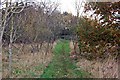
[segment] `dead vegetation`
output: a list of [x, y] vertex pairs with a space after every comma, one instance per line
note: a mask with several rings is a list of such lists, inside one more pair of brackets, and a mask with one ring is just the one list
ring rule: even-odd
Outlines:
[[[16, 78], [28, 78], [39, 77], [42, 73], [44, 69], [48, 64], [51, 60], [52, 56], [52, 47], [54, 44], [55, 46], [55, 42], [53, 45], [51, 44], [49, 45], [51, 45], [47, 51], [48, 51], [46, 55], [46, 53], [47, 43], [45, 43], [41, 46], [41, 48], [39, 44], [14, 44], [14, 46], [12, 48], [13, 52], [12, 57], [12, 73], [11, 77]], [[9, 63], [8, 54], [9, 56], [8, 51], [8, 47], [6, 46], [7, 47], [3, 47], [3, 51], [2, 60], [3, 64], [2, 67], [3, 68], [2, 73], [2, 77], [5, 78], [9, 77], [9, 68], [8, 70]], [[34, 45], [35, 48], [35, 45], [39, 45], [37, 46], [38, 50], [33, 50], [33, 46], [32, 48], [31, 45]]]
[[[47, 55], [45, 54], [47, 46], [47, 43], [44, 43], [39, 51], [35, 51], [31, 52], [32, 49], [31, 44], [24, 45], [24, 46], [22, 45], [14, 44], [13, 50], [12, 61], [13, 62], [12, 65], [12, 77], [17, 78], [23, 78], [21, 77], [27, 78], [40, 77], [40, 74], [42, 74], [44, 69], [45, 69], [51, 60], [52, 58], [52, 49], [56, 44], [56, 42], [55, 41], [52, 45], [52, 47], [49, 47], [49, 49]], [[77, 64], [78, 67], [87, 72], [91, 74], [90, 78], [118, 78], [119, 74], [118, 76], [118, 60], [117, 60], [114, 58], [110, 56], [109, 57], [103, 60], [97, 59], [99, 60], [88, 60], [82, 57], [78, 57]], [[9, 62], [8, 57], [8, 51], [7, 53], [8, 48], [6, 47], [3, 48], [3, 53], [2, 57], [3, 63], [2, 68], [3, 66], [3, 70], [2, 73], [3, 71], [2, 77], [4, 78], [8, 77], [9, 74], [7, 73], [9, 72], [8, 69]], [[71, 52], [74, 52], [74, 48], [72, 40], [70, 43]], [[76, 52], [78, 52], [78, 46], [76, 46]], [[38, 47], [39, 48], [40, 48], [39, 44]], [[35, 45], [37, 45], [36, 43]], [[16, 45], [16, 49], [15, 47]]]
[[[119, 74], [117, 73], [119, 73], [118, 66], [118, 60], [112, 57], [113, 56], [108, 56], [110, 57], [103, 59], [105, 60], [96, 59], [98, 60], [88, 60], [81, 56], [78, 58], [77, 66], [91, 74], [91, 76], [89, 77], [94, 78], [118, 78]], [[74, 48], [73, 50], [74, 47], [73, 44], [72, 40], [70, 43], [70, 47], [73, 53]], [[78, 50], [78, 47], [75, 49]]]
[[99, 60], [97, 61], [90, 61], [86, 59], [82, 58], [81, 58], [77, 61], [79, 61], [77, 64], [78, 66], [91, 74], [91, 78], [118, 78], [118, 61], [115, 61], [117, 60], [110, 58], [112, 59], [107, 59], [101, 62]]

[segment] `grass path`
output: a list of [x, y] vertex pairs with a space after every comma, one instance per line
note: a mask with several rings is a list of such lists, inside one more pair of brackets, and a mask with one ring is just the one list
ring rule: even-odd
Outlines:
[[39, 77], [44, 78], [66, 78], [64, 77], [69, 78], [82, 78], [86, 76], [88, 76], [86, 75], [88, 74], [83, 71], [77, 68], [75, 63], [73, 63], [69, 57], [70, 48], [69, 47], [69, 41], [65, 40], [59, 40], [57, 43], [57, 44], [54, 49], [54, 55], [52, 61], [51, 63], [50, 61], [50, 63], [44, 71], [44, 73]]

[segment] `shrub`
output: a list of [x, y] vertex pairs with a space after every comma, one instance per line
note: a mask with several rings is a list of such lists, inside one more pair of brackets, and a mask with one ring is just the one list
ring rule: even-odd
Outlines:
[[[77, 34], [79, 37], [79, 46], [81, 50], [81, 53], [84, 53], [82, 54], [80, 54], [88, 59], [93, 59], [107, 57], [110, 55], [112, 55], [113, 56], [118, 54], [118, 50], [119, 46], [118, 46], [120, 43], [120, 30], [118, 29], [111, 28], [101, 27], [103, 26], [99, 23], [98, 22], [97, 20], [93, 20], [85, 17], [86, 18], [83, 18], [79, 21], [81, 21], [78, 27], [77, 28]], [[113, 47], [115, 47], [114, 50], [113, 49], [112, 51]]]

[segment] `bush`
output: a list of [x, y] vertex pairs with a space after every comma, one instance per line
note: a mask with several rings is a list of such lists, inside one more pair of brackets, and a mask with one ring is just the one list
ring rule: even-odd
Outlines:
[[[113, 56], [118, 54], [118, 47], [119, 49], [118, 45], [120, 44], [120, 30], [111, 28], [102, 27], [100, 23], [97, 22], [97, 20], [92, 20], [88, 18], [84, 18], [79, 21], [81, 21], [78, 27], [77, 28], [77, 34], [79, 37], [79, 46], [81, 50], [81, 53], [83, 53], [83, 55], [81, 54], [83, 56], [87, 58], [88, 59], [93, 59], [107, 57], [110, 55], [112, 55]], [[112, 51], [113, 47], [115, 47], [114, 50], [113, 49]]]

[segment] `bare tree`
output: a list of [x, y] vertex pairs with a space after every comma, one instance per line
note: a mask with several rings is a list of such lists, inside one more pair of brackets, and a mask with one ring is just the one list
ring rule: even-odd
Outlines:
[[[9, 0], [6, 0], [2, 2], [3, 4], [1, 5], [7, 5], [5, 7], [1, 9], [0, 15], [1, 19], [0, 24], [0, 54], [2, 54], [2, 42], [3, 36], [5, 29], [8, 24], [8, 22], [13, 15], [14, 14], [18, 13], [18, 14], [23, 11], [24, 7], [25, 6], [18, 6], [20, 7], [16, 6], [16, 3], [13, 3], [12, 5], [12, 0], [8, 1]], [[11, 71], [12, 59], [12, 49], [13, 37], [14, 39], [16, 32], [15, 34], [16, 30], [15, 31], [14, 33], [13, 30], [14, 28], [12, 23], [10, 34], [10, 38], [9, 49], [9, 76], [10, 78], [11, 74], [12, 69]], [[15, 11], [19, 8], [22, 8], [18, 11]], [[3, 11], [4, 14], [2, 14]]]
[[[0, 79], [2, 79], [2, 71], [1, 70], [2, 69], [2, 41], [1, 38], [0, 38]], [[1, 27], [2, 27], [2, 10], [1, 10], [1, 0], [0, 0], [0, 32], [1, 32]], [[2, 34], [0, 33], [0, 35]], [[0, 37], [1, 37], [1, 36]]]
[[[79, 26], [80, 22], [79, 18], [80, 19], [79, 17], [81, 17], [83, 12], [82, 10], [84, 2], [84, 0], [76, 0], [75, 3], [75, 7], [77, 15], [75, 16], [77, 16], [77, 20], [76, 25]], [[76, 42], [73, 41], [73, 42], [74, 50], [75, 48]], [[76, 38], [79, 39], [78, 37], [80, 37], [76, 35]], [[81, 53], [81, 49], [79, 47], [79, 49]], [[77, 50], [73, 51], [75, 52]], [[78, 41], [78, 40], [77, 39], [77, 41]], [[80, 45], [80, 44], [79, 43], [79, 45]]]

